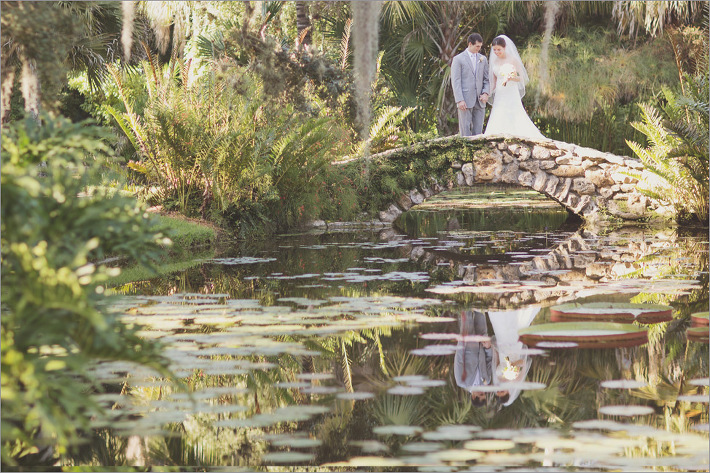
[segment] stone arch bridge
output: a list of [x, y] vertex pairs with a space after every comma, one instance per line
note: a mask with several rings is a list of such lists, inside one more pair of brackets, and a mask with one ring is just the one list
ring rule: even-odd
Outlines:
[[653, 219], [666, 216], [669, 211], [637, 190], [638, 177], [644, 174], [643, 164], [638, 159], [605, 153], [589, 148], [552, 140], [530, 140], [504, 135], [461, 137], [455, 136], [436, 139], [408, 147], [391, 150], [364, 158], [356, 158], [342, 163], [346, 165], [361, 164], [367, 159], [370, 182], [376, 185], [385, 181], [396, 182], [399, 191], [379, 193], [380, 199], [376, 205], [380, 221], [390, 225], [401, 214], [431, 196], [452, 188], [484, 183], [512, 184], [533, 189], [558, 202], [570, 212], [579, 215], [589, 222], [615, 218], [625, 220]]

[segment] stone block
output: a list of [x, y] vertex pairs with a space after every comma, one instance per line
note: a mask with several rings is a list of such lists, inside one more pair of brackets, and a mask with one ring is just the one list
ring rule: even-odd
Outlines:
[[541, 191], [545, 188], [548, 176], [545, 172], [541, 171], [537, 171], [534, 175], [534, 181], [532, 186], [534, 190]]
[[623, 184], [621, 185], [620, 186], [621, 192], [630, 193], [635, 191], [636, 189], [636, 184]]
[[516, 159], [505, 151], [503, 154], [503, 162], [504, 164], [508, 164], [514, 161]]
[[568, 194], [572, 184], [572, 178], [565, 178], [561, 183], [561, 184], [556, 191], [556, 195], [555, 196], [559, 202], [564, 202]]
[[519, 167], [522, 169], [527, 170], [534, 173], [539, 171], [540, 169], [540, 162], [535, 160], [528, 160], [519, 163]]
[[414, 205], [411, 199], [408, 194], [403, 194], [397, 201], [397, 203], [402, 210], [407, 211]]
[[497, 145], [497, 149], [502, 151], [507, 149], [507, 144], [504, 142], [499, 142]]
[[532, 149], [532, 154], [533, 158], [541, 160], [545, 160], [550, 158], [551, 156], [550, 150], [542, 146], [537, 145]]
[[555, 195], [555, 191], [557, 187], [557, 186], [560, 181], [558, 177], [553, 175], [549, 175], [544, 189], [544, 192], [549, 195]]
[[579, 177], [584, 176], [584, 169], [580, 166], [563, 165], [556, 168], [550, 170], [551, 173], [560, 177]]
[[462, 165], [462, 163], [458, 161], [456, 161], [452, 163], [451, 167], [454, 169], [461, 169]]
[[582, 157], [576, 156], [570, 154], [566, 154], [555, 159], [555, 161], [559, 165], [567, 165], [582, 166]]
[[542, 161], [539, 161], [539, 169], [546, 170], [553, 169], [556, 165], [555, 161], [550, 160], [546, 160]]
[[583, 209], [589, 205], [593, 198], [589, 195], [585, 195], [580, 197], [578, 203], [571, 209], [577, 214], [583, 214]]
[[515, 143], [508, 145], [508, 150], [511, 154], [516, 155], [521, 146], [520, 144]]
[[556, 158], [561, 156], [565, 154], [565, 151], [555, 148], [557, 149], [554, 149], [550, 150], [550, 154], [551, 158]]
[[604, 199], [608, 199], [612, 197], [614, 193], [610, 188], [601, 188], [599, 189], [599, 193]]
[[416, 189], [413, 190], [409, 192], [409, 196], [413, 204], [416, 205], [421, 204], [424, 200], [425, 198], [423, 194], [421, 193]]
[[532, 173], [526, 171], [519, 174], [518, 178], [518, 182], [522, 185], [526, 187], [531, 187], [534, 181], [534, 177]]
[[435, 193], [432, 189], [428, 187], [422, 186], [421, 189], [421, 191], [425, 198], [428, 198], [435, 194]]
[[570, 192], [567, 196], [563, 203], [568, 207], [571, 209], [573, 209], [577, 207], [580, 201], [580, 197], [577, 194]]
[[472, 163], [467, 163], [462, 166], [462, 172], [464, 176], [466, 185], [468, 186], [472, 186], [474, 182], [475, 175], [475, 171], [474, 167]]
[[464, 186], [466, 185], [465, 178], [462, 172], [461, 173], [460, 171], [455, 174], [457, 186]]
[[391, 223], [402, 214], [402, 210], [394, 204], [390, 204], [387, 210], [380, 211], [378, 216], [380, 220], [387, 223]]
[[532, 154], [531, 150], [527, 147], [522, 145], [517, 154], [519, 161], [524, 161], [530, 158]]
[[601, 188], [606, 186], [610, 186], [614, 184], [613, 180], [607, 172], [598, 167], [593, 167], [585, 170], [585, 178], [590, 182], [596, 186]]
[[511, 163], [505, 167], [502, 173], [500, 178], [501, 182], [509, 183], [518, 184], [518, 177], [520, 173], [517, 163]]
[[583, 160], [581, 165], [585, 171], [590, 168], [595, 167], [597, 167], [597, 163], [591, 160]]
[[594, 194], [596, 190], [595, 185], [584, 178], [577, 178], [573, 179], [572, 190], [580, 194]]
[[486, 181], [497, 180], [501, 173], [503, 168], [502, 153], [501, 155], [497, 155], [490, 153], [492, 154], [487, 154], [475, 160], [475, 175], [478, 181]]

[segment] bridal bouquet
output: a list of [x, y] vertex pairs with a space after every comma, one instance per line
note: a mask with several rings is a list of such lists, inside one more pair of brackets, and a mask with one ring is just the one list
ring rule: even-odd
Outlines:
[[504, 63], [500, 68], [499, 74], [503, 79], [503, 85], [504, 87], [511, 78], [517, 77], [517, 73], [513, 65], [509, 63]]
[[502, 374], [505, 379], [510, 381], [516, 379], [521, 370], [520, 367], [510, 362], [509, 357], [505, 357], [504, 361], [506, 365], [502, 370]]

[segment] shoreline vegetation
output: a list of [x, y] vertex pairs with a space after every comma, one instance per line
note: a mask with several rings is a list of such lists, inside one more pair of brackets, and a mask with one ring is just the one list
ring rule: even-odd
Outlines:
[[[148, 339], [105, 306], [107, 293], [125, 291], [137, 280], [186, 268], [213, 254], [221, 238], [245, 240], [292, 231], [311, 221], [346, 222], [371, 218], [381, 204], [418, 184], [418, 178], [434, 167], [454, 179], [450, 164], [461, 159], [460, 150], [444, 142], [422, 143], [455, 133], [455, 112], [448, 65], [472, 29], [481, 33], [487, 46], [497, 34], [515, 31], [526, 63], [548, 69], [550, 81], [531, 82], [524, 107], [546, 137], [618, 154], [634, 152], [648, 170], [647, 195], [673, 206], [678, 221], [708, 222], [708, 2], [559, 2], [559, 12], [547, 19], [547, 2], [382, 2], [378, 20], [358, 25], [365, 2], [1, 2], [2, 153], [1, 194], [2, 380], [2, 468], [28, 469], [55, 466], [81, 445], [94, 422], [108, 422], [108, 411], [93, 395], [107, 388], [91, 374], [90, 366], [108, 360], [143, 366], [181, 387], [159, 340]], [[372, 154], [409, 146], [416, 150], [411, 162], [384, 161], [332, 165], [339, 157]], [[542, 31], [549, 40], [548, 61], [542, 59]], [[373, 41], [356, 43], [362, 33]], [[470, 162], [474, 148], [463, 151]]]

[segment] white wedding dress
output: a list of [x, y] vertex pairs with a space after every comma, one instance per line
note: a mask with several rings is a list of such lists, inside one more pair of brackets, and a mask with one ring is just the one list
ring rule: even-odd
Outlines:
[[[494, 348], [496, 353], [493, 357], [494, 384], [498, 385], [501, 390], [508, 390], [510, 395], [504, 406], [511, 405], [520, 394], [521, 390], [516, 385], [525, 380], [532, 361], [525, 352], [525, 346], [519, 340], [518, 330], [529, 326], [540, 311], [540, 307], [532, 307], [509, 311], [488, 311], [489, 316], [494, 332], [495, 339]], [[512, 364], [518, 365], [521, 369], [514, 379], [506, 379], [504, 375], [505, 357]], [[507, 388], [508, 384], [514, 387]]]
[[519, 82], [509, 80], [504, 87], [502, 84], [504, 79], [500, 75], [502, 63], [493, 67], [492, 72], [496, 79], [496, 85], [494, 91], [492, 108], [484, 134], [489, 135], [505, 134], [520, 137], [536, 139], [541, 139], [545, 138], [531, 120], [523, 107], [522, 100], [520, 93]]

